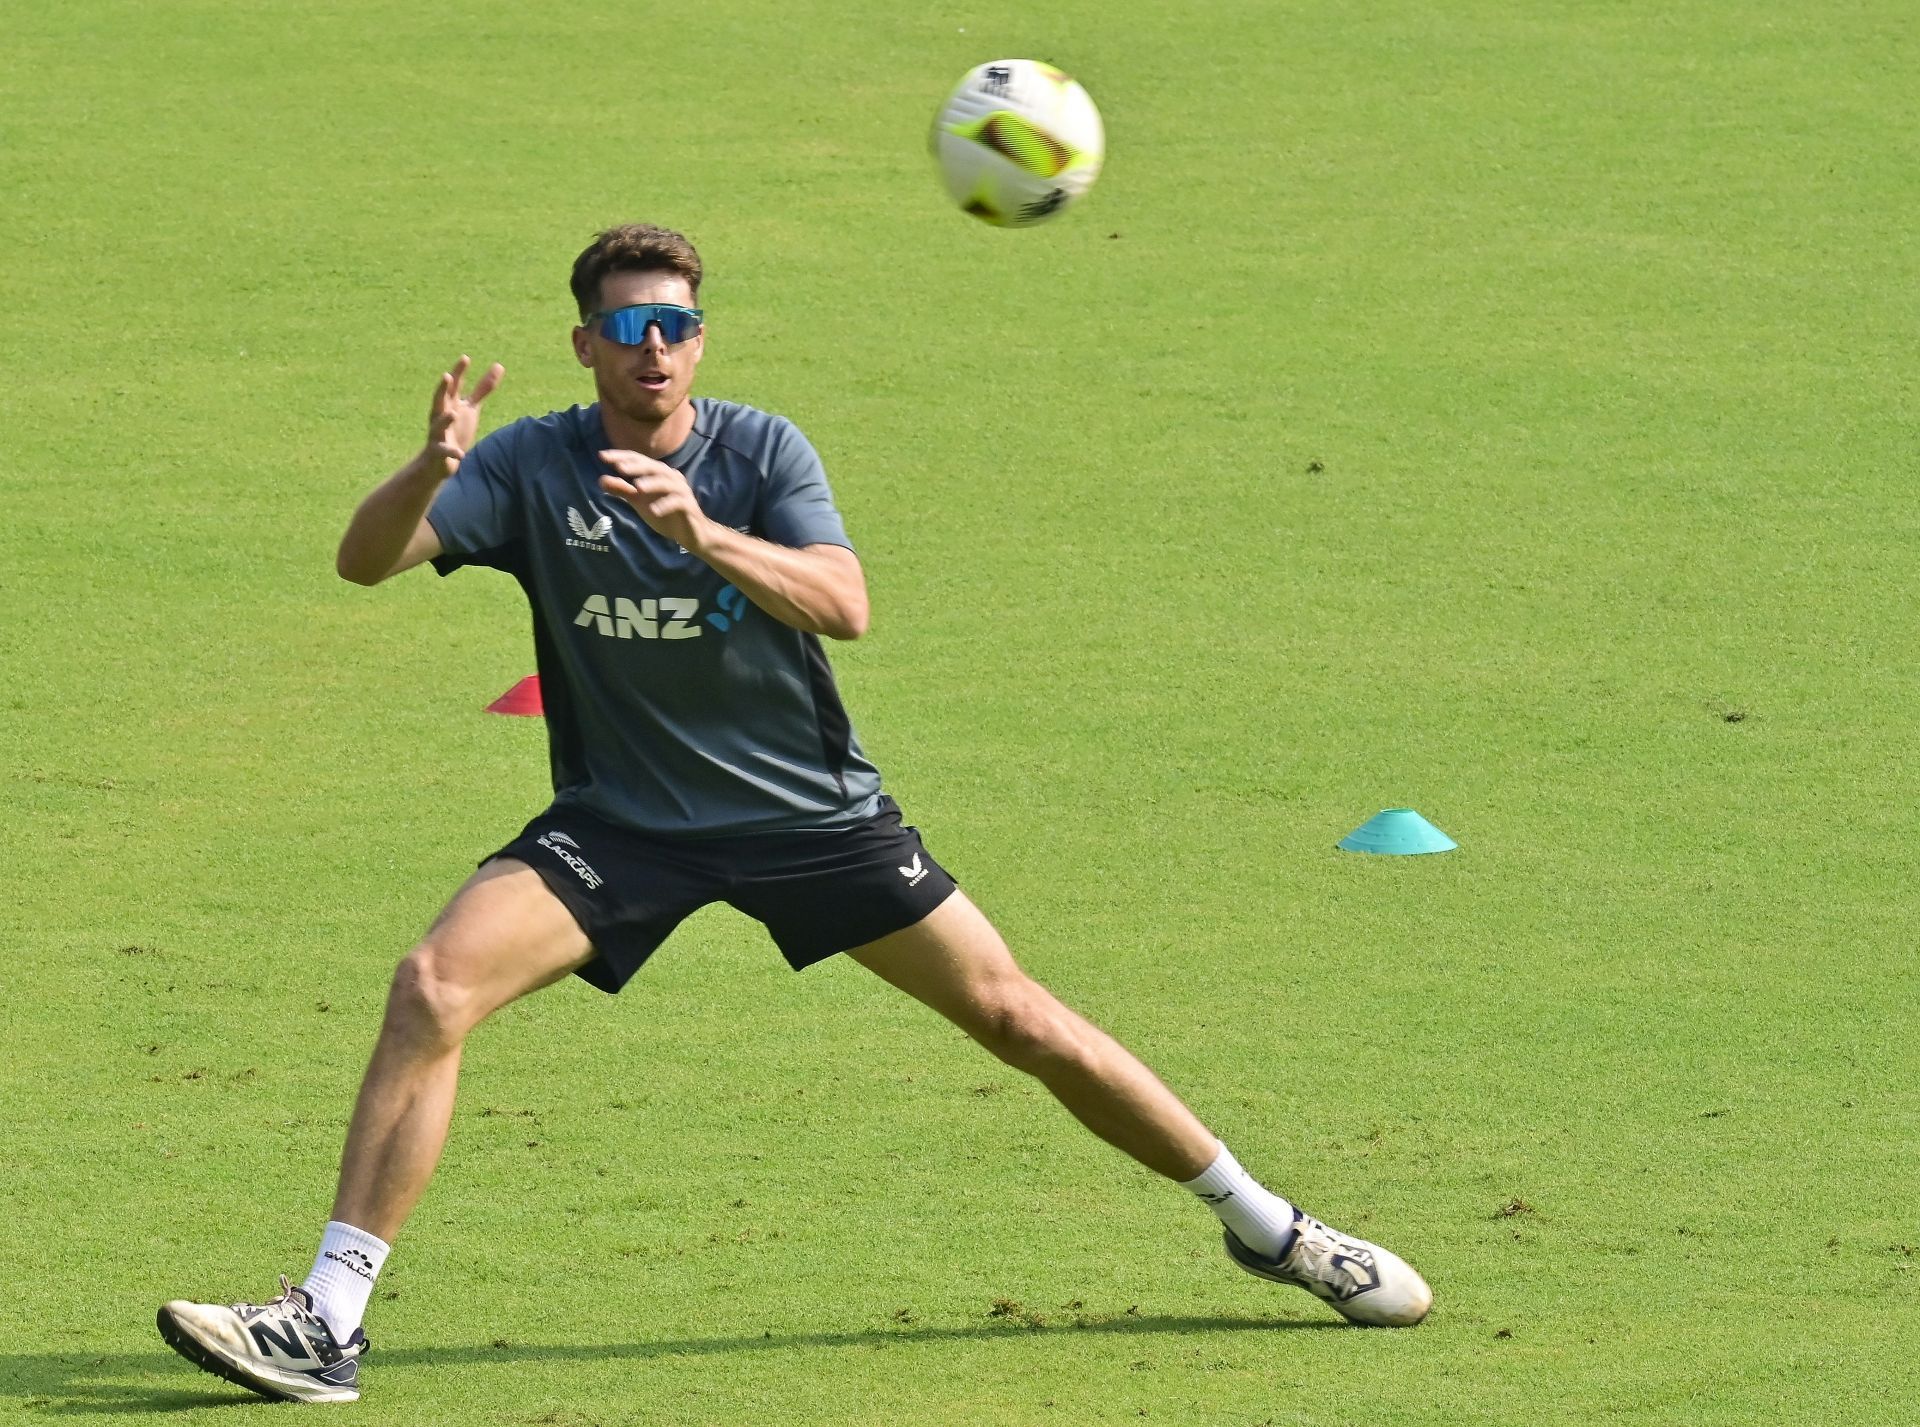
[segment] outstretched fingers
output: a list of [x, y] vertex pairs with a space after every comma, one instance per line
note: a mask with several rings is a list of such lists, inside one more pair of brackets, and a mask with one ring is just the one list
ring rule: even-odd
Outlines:
[[470, 404], [477, 407], [498, 387], [504, 375], [504, 364], [495, 362], [483, 373], [468, 399]]
[[445, 473], [451, 476], [477, 437], [480, 404], [498, 387], [504, 375], [504, 366], [496, 362], [489, 366], [468, 394], [463, 396], [461, 389], [472, 366], [471, 358], [463, 353], [449, 370], [442, 374], [436, 387], [430, 411], [427, 445], [427, 456], [445, 462]]
[[442, 429], [451, 418], [453, 381], [452, 374], [443, 372], [438, 380], [430, 405], [430, 429], [437, 430]]
[[[434, 406], [436, 418], [441, 411], [450, 411], [457, 402], [462, 400], [461, 389], [472, 364], [470, 356], [463, 354], [448, 372], [443, 373], [435, 393]], [[484, 371], [469, 394], [464, 397], [465, 404], [477, 407], [498, 387], [504, 376], [504, 365], [495, 361]]]

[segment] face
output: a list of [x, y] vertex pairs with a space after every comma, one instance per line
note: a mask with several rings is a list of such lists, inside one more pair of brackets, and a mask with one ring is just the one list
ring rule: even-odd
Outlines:
[[[654, 426], [665, 421], [686, 402], [704, 347], [704, 324], [695, 336], [671, 345], [664, 343], [658, 326], [649, 326], [643, 346], [628, 346], [605, 339], [595, 323], [573, 329], [572, 341], [579, 362], [593, 371], [596, 391], [602, 405], [637, 423]], [[610, 311], [621, 307], [651, 303], [696, 307], [690, 285], [680, 275], [662, 271], [612, 273], [602, 280], [597, 311]]]

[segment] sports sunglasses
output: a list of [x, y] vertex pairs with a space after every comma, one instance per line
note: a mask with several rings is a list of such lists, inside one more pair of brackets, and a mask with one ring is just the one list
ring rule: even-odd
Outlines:
[[616, 343], [633, 346], [644, 345], [649, 326], [657, 326], [663, 342], [670, 345], [687, 340], [698, 332], [703, 316], [702, 310], [663, 303], [652, 303], [629, 306], [590, 314], [588, 322], [598, 322], [601, 335]]

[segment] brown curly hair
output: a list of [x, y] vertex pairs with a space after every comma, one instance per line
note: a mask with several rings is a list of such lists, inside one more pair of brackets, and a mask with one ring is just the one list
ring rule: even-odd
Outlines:
[[671, 272], [685, 279], [697, 305], [703, 269], [700, 257], [691, 242], [680, 232], [649, 224], [628, 224], [607, 228], [574, 260], [570, 282], [571, 290], [583, 323], [597, 309], [602, 279], [613, 272]]

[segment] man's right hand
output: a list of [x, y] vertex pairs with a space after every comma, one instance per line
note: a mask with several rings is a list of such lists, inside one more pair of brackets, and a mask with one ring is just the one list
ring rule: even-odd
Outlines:
[[469, 394], [462, 395], [460, 387], [471, 364], [468, 356], [462, 355], [452, 370], [443, 374], [436, 388], [431, 406], [427, 442], [421, 458], [423, 467], [443, 479], [454, 473], [477, 436], [481, 404], [498, 386], [505, 373], [501, 363], [493, 363], [478, 380]]
[[363, 499], [344, 532], [336, 558], [336, 570], [342, 577], [357, 584], [373, 585], [442, 553], [438, 535], [425, 516], [443, 482], [454, 474], [477, 437], [481, 405], [501, 381], [505, 368], [497, 363], [489, 367], [467, 395], [460, 390], [471, 363], [463, 354], [452, 370], [441, 376], [430, 409], [427, 441], [420, 452]]

